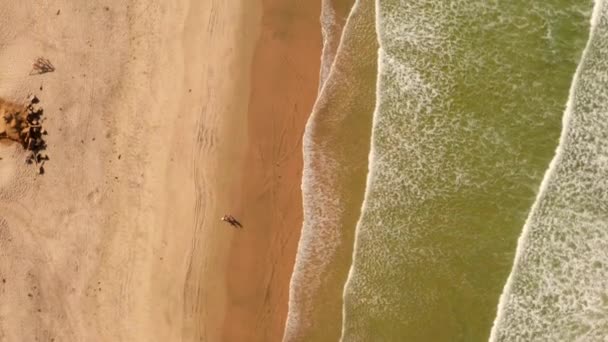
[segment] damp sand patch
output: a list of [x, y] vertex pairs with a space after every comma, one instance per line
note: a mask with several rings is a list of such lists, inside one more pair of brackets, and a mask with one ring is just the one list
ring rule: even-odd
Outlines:
[[4, 140], [21, 144], [29, 153], [26, 158], [26, 163], [36, 165], [40, 174], [44, 174], [44, 162], [48, 160], [48, 155], [40, 153], [46, 149], [46, 144], [44, 137], [47, 133], [42, 126], [43, 119], [43, 110], [39, 104], [39, 99], [35, 96], [30, 96], [27, 101], [27, 105], [23, 105], [0, 99], [0, 141]]

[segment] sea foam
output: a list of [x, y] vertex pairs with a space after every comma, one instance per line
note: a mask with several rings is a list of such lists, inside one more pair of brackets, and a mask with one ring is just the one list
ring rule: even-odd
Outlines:
[[[372, 113], [375, 100], [376, 51], [377, 47], [373, 16], [373, 0], [360, 0], [355, 3], [347, 20], [332, 66], [324, 83], [307, 124], [304, 136], [304, 163], [302, 187], [304, 216], [303, 226], [290, 287], [289, 307], [284, 340], [289, 341], [314, 340], [337, 340], [340, 334], [342, 299], [341, 293], [351, 261], [354, 227], [358, 218], [364, 191]], [[324, 23], [325, 28], [335, 28], [334, 24]], [[324, 9], [324, 13], [335, 13]]]
[[567, 106], [563, 119], [563, 129], [558, 150], [545, 176], [538, 196], [519, 240], [515, 264], [501, 298], [490, 341], [544, 340], [551, 341], [601, 341], [608, 335], [608, 226], [608, 2], [596, 1], [591, 23], [590, 36], [582, 58], [573, 79]]
[[450, 1], [415, 1], [384, 0], [376, 2], [378, 31], [380, 44], [376, 109], [374, 113], [366, 192], [360, 220], [357, 225], [353, 262], [344, 291], [342, 341], [402, 340], [423, 341], [472, 341], [488, 339], [498, 299], [511, 268], [517, 240], [547, 166], [550, 162], [559, 139], [560, 123], [571, 77], [585, 41], [578, 42], [586, 33], [588, 20], [582, 15], [585, 4], [571, 0], [567, 5], [548, 2]]

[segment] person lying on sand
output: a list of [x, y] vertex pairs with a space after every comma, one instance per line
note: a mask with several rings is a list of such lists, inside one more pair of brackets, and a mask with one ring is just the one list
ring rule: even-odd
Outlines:
[[242, 228], [242, 224], [231, 215], [227, 214], [226, 214], [220, 219], [223, 221], [227, 222], [233, 226], [233, 227], [237, 227]]
[[236, 227], [240, 227], [240, 223], [231, 215], [226, 214], [220, 219], [223, 221], [227, 222], [233, 226]]
[[222, 218], [221, 216], [221, 220], [226, 222], [230, 223], [230, 215], [225, 214]]

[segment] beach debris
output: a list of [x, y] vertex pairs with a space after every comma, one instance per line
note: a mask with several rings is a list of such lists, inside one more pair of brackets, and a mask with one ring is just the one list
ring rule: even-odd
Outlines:
[[40, 153], [47, 148], [43, 135], [49, 134], [42, 128], [43, 114], [43, 109], [39, 106], [40, 100], [34, 95], [28, 96], [28, 104], [24, 106], [8, 102], [0, 99], [0, 139], [8, 139], [20, 143], [28, 152], [25, 161], [28, 164], [35, 164], [38, 168], [40, 174], [44, 174], [44, 162], [49, 160], [48, 155]]
[[34, 63], [33, 64], [33, 68], [31, 72], [30, 71], [30, 75], [38, 75], [50, 72], [54, 72], [55, 68], [49, 60], [43, 57], [38, 57]]
[[221, 216], [221, 221], [227, 222], [231, 225], [236, 228], [241, 228], [243, 227], [242, 224], [231, 215], [227, 214], [225, 214], [222, 218]]

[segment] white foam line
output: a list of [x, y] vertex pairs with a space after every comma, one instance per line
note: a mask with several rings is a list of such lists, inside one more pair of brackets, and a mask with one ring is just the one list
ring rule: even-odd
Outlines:
[[384, 67], [382, 60], [382, 42], [379, 38], [381, 25], [379, 0], [375, 0], [375, 19], [376, 35], [379, 47], [378, 51], [376, 88], [376, 101], [372, 121], [372, 128], [370, 139], [370, 150], [368, 158], [368, 171], [366, 181], [364, 199], [361, 208], [360, 216], [355, 228], [354, 239], [354, 243], [350, 267], [343, 291], [342, 310], [342, 325], [340, 342], [344, 341], [344, 336], [346, 328], [346, 293], [353, 276], [356, 259], [356, 253], [359, 242], [358, 236], [360, 231], [361, 221], [364, 211], [367, 206], [368, 196], [370, 185], [374, 172], [373, 164], [375, 159], [374, 139], [375, 133], [375, 129], [378, 123], [379, 109], [381, 101], [381, 78]]
[[[361, 0], [356, 0], [352, 7], [348, 17], [343, 26], [343, 32], [341, 35], [338, 47], [336, 50], [335, 57], [339, 56], [344, 44], [345, 36], [344, 32], [348, 26], [352, 16], [360, 5]], [[328, 81], [333, 78], [332, 75], [336, 72], [334, 67], [336, 63], [337, 58], [333, 58], [331, 65], [330, 70], [327, 76], [327, 81], [323, 83], [322, 90], [318, 93], [323, 94], [325, 88], [329, 82]], [[318, 104], [319, 100], [323, 96], [319, 96], [313, 107], [313, 115], [316, 111], [316, 108]], [[312, 118], [312, 114], [307, 121], [310, 122]]]
[[559, 142], [556, 153], [547, 170], [544, 176], [540, 186], [539, 192], [524, 224], [521, 235], [518, 239], [515, 258], [511, 272], [506, 282], [499, 300], [497, 311], [497, 315], [493, 323], [489, 339], [490, 342], [496, 341], [498, 326], [504, 315], [505, 306], [513, 285], [513, 278], [521, 259], [527, 244], [530, 228], [530, 220], [546, 193], [547, 187], [555, 171], [555, 166], [562, 160], [564, 152], [564, 147], [568, 142], [567, 134], [573, 111], [573, 99], [576, 91], [576, 87], [581, 73], [582, 66], [589, 49], [599, 17], [604, 0], [594, 0], [595, 3], [591, 18], [589, 37], [580, 59], [572, 81], [564, 114], [562, 121], [562, 129]]
[[[305, 252], [309, 249], [307, 243], [314, 240], [314, 236], [309, 236], [315, 232], [302, 229], [295, 261], [289, 288], [288, 313], [286, 319], [283, 341], [291, 341], [292, 329], [297, 330], [299, 314], [295, 309], [298, 305], [294, 291], [295, 287], [299, 281], [302, 281], [299, 276], [299, 271], [304, 269], [308, 260]], [[351, 9], [348, 17], [343, 26], [343, 31], [328, 74], [320, 89], [318, 97], [314, 105], [305, 127], [303, 148], [304, 168], [306, 165], [307, 155], [311, 152], [306, 149], [306, 141], [311, 141], [311, 135], [314, 128], [318, 110], [325, 100], [326, 88], [328, 87], [336, 72], [335, 67], [336, 62], [343, 49], [345, 38], [345, 31], [351, 20], [353, 13], [355, 13], [360, 5], [361, 0], [356, 0]], [[301, 185], [304, 210], [307, 205], [304, 195], [305, 189], [309, 187], [305, 175], [307, 170], [304, 170]], [[306, 209], [304, 212], [304, 220], [314, 221], [313, 217], [306, 217]], [[302, 228], [305, 228], [305, 223]]]
[[337, 54], [337, 50], [332, 56], [328, 50], [330, 43], [333, 37], [332, 34], [333, 26], [327, 21], [336, 21], [336, 16], [335, 11], [331, 4], [331, 0], [322, 0], [320, 21], [323, 40], [323, 45], [321, 53], [321, 61], [319, 75], [319, 95], [323, 87], [328, 78], [334, 60]]

